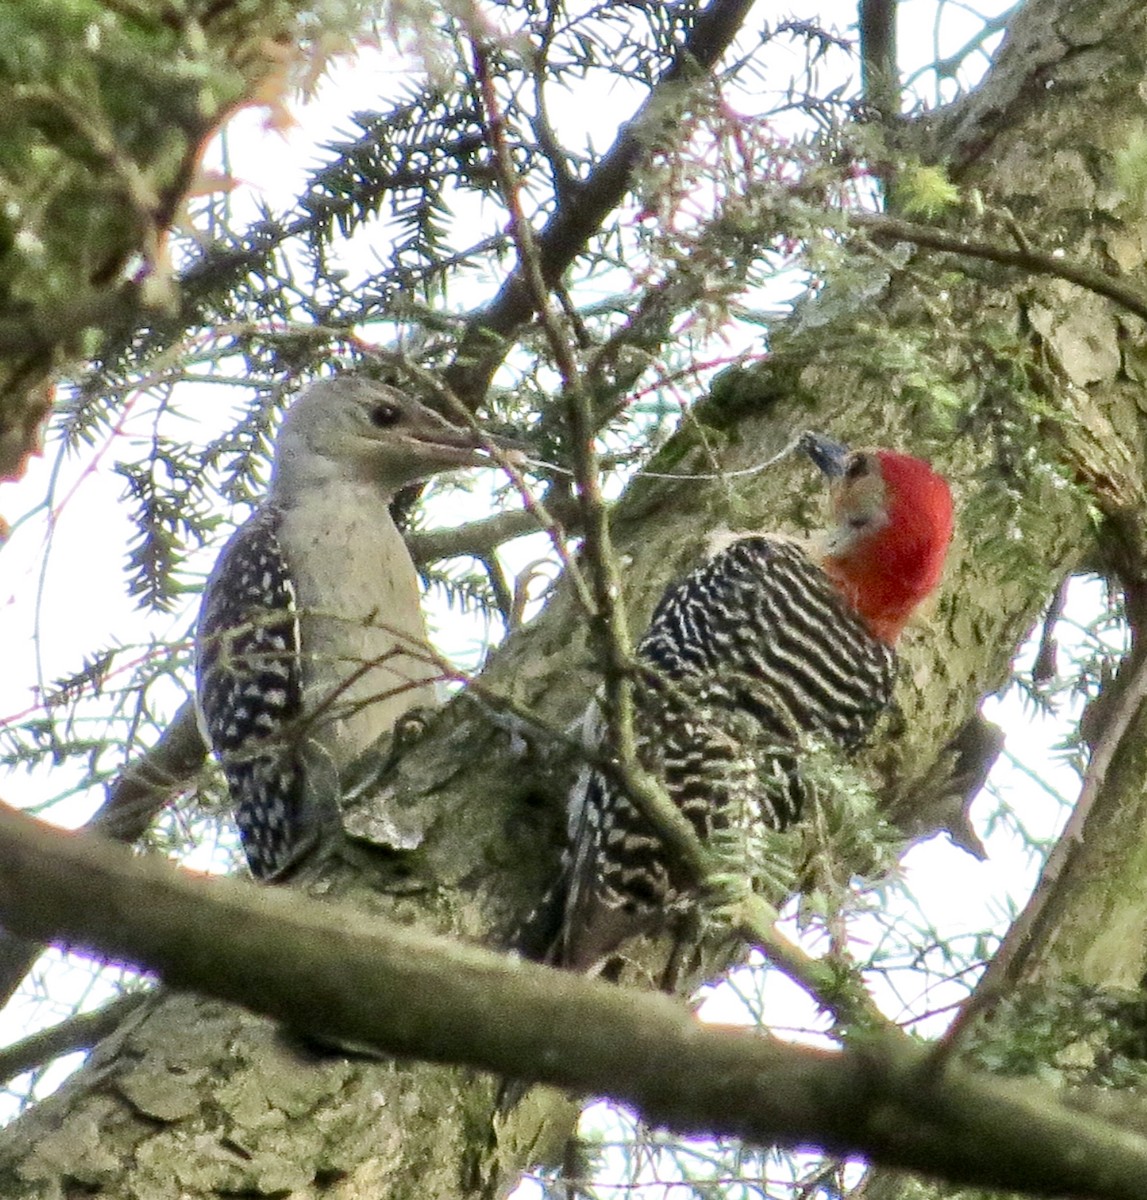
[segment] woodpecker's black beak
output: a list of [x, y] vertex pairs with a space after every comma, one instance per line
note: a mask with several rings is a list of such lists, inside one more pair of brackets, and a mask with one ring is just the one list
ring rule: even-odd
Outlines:
[[807, 431], [801, 434], [798, 444], [799, 449], [805, 453], [822, 472], [830, 478], [843, 477], [850, 451], [847, 446], [815, 432]]

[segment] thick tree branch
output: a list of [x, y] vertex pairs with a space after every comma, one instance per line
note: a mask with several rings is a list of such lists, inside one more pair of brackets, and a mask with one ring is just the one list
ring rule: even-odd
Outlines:
[[859, 0], [859, 24], [863, 90], [865, 102], [887, 122], [895, 121], [900, 111], [900, 92], [896, 34], [897, 6], [896, 0]]
[[1045, 1087], [1005, 1084], [960, 1070], [929, 1072], [926, 1050], [898, 1033], [869, 1037], [848, 1052], [836, 1053], [791, 1046], [741, 1030], [703, 1025], [667, 997], [634, 992], [432, 937], [282, 891], [191, 875], [102, 842], [53, 830], [11, 809], [0, 809], [0, 918], [27, 937], [65, 939], [159, 972], [168, 983], [241, 1004], [299, 1028], [375, 1045], [390, 1053], [529, 1077], [586, 1092], [604, 1092], [633, 1103], [652, 1121], [685, 1131], [729, 1134], [788, 1146], [809, 1144], [978, 1186], [1117, 1200], [1140, 1200], [1147, 1171], [1147, 1138], [1063, 1107]]
[[[202, 765], [206, 750], [196, 722], [193, 702], [189, 699], [184, 702], [154, 746], [129, 762], [108, 789], [103, 803], [84, 826], [84, 831], [129, 844], [141, 837], [159, 811], [175, 791], [189, 782]], [[44, 948], [41, 944], [17, 936], [6, 929], [0, 929], [0, 1009], [6, 1005]]]

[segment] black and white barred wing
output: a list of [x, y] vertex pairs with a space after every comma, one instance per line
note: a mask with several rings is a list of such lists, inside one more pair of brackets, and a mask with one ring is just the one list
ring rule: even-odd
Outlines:
[[280, 878], [311, 846], [318, 832], [308, 795], [305, 737], [301, 726], [303, 661], [295, 593], [277, 535], [279, 516], [275, 508], [263, 506], [239, 529], [222, 551], [205, 589], [196, 639], [197, 706], [201, 729], [224, 770], [233, 801], [234, 814], [250, 869], [260, 879]]

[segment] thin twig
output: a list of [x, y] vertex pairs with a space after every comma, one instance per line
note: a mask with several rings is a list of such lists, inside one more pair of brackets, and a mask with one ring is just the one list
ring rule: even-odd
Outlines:
[[600, 473], [591, 407], [573, 354], [551, 306], [537, 246], [521, 206], [519, 188], [506, 143], [488, 56], [480, 29], [472, 31], [475, 62], [502, 191], [510, 214], [512, 235], [519, 254], [519, 273], [527, 282], [533, 307], [537, 312], [562, 378], [576, 491], [582, 519], [584, 550], [592, 592], [587, 608], [602, 659], [603, 706], [613, 757], [608, 774], [625, 789], [677, 858], [701, 881], [712, 873], [712, 860], [688, 821], [641, 766], [637, 752], [633, 689], [635, 665], [624, 602], [621, 575], [610, 537], [607, 507], [600, 490]]

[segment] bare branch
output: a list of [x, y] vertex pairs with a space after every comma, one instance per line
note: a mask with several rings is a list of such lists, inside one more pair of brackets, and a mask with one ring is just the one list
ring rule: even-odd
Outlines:
[[116, 997], [96, 1011], [76, 1015], [0, 1050], [0, 1085], [8, 1083], [19, 1075], [48, 1063], [57, 1058], [76, 1051], [89, 1049], [113, 1032], [127, 1017], [147, 1000], [149, 994], [142, 992], [131, 992]]
[[[528, 510], [517, 510], [499, 514], [457, 527], [434, 529], [414, 533], [409, 536], [408, 543], [415, 563], [423, 564], [459, 555], [486, 556], [502, 544], [517, 537], [536, 532], [541, 528], [538, 517]], [[576, 506], [566, 498], [552, 499], [543, 496], [543, 503], [547, 511], [568, 531], [576, 532], [578, 527]]]

